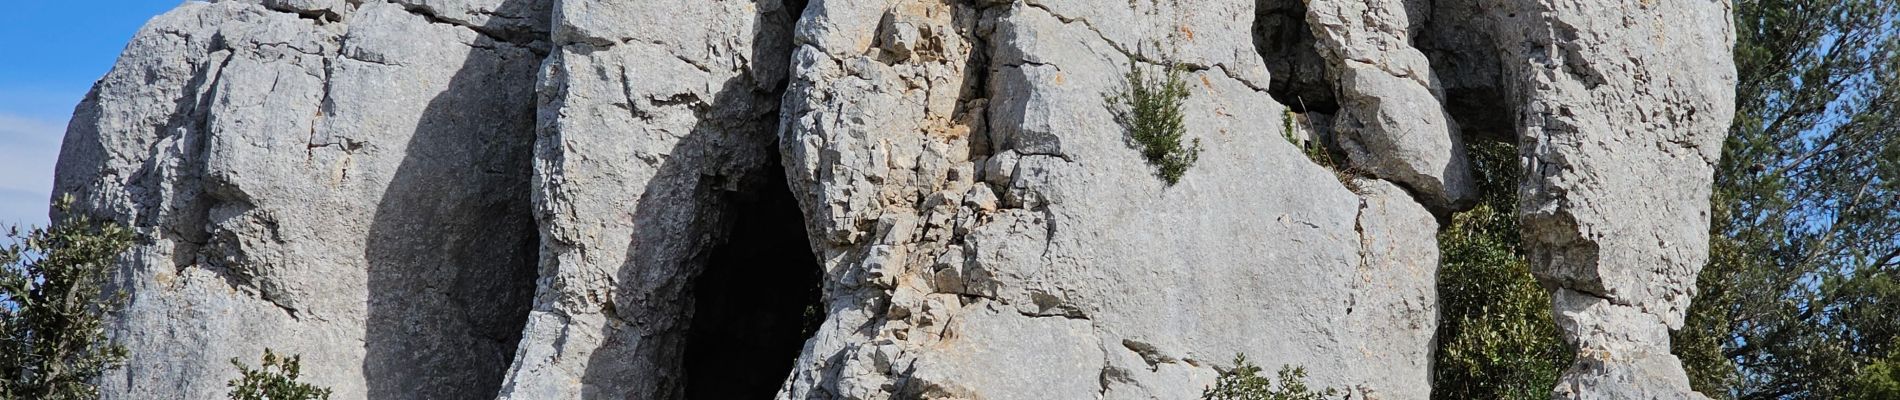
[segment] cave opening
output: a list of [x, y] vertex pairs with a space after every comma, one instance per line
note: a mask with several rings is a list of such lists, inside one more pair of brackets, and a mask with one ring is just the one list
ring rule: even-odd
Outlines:
[[775, 163], [759, 173], [765, 178], [743, 191], [734, 193], [728, 208], [733, 214], [727, 240], [712, 249], [704, 270], [693, 283], [694, 308], [684, 357], [686, 399], [771, 399], [790, 373], [803, 346], [825, 316], [821, 301], [822, 271], [809, 245], [803, 215], [785, 180], [784, 170]]

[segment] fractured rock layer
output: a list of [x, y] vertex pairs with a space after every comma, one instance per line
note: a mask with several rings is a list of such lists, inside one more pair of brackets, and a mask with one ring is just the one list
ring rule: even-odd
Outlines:
[[[1317, 383], [1390, 398], [1426, 398], [1434, 310], [1435, 220], [1397, 186], [1366, 180], [1367, 195], [1355, 194], [1289, 144], [1278, 129], [1285, 108], [1268, 96], [1268, 72], [1252, 40], [1256, 4], [1250, 1], [1209, 1], [1187, 6], [1142, 2], [1033, 1], [1013, 3], [895, 0], [814, 3], [802, 22], [782, 144], [794, 186], [815, 187], [804, 200], [830, 281], [827, 299], [832, 315], [812, 341], [780, 398], [1193, 398], [1240, 352], [1266, 365], [1304, 365]], [[1131, 63], [1150, 69], [1167, 62], [1185, 65], [1191, 94], [1184, 108], [1190, 135], [1208, 148], [1178, 186], [1165, 187], [1128, 141], [1103, 95], [1116, 91]]]
[[1339, 140], [1355, 167], [1377, 176], [1399, 182], [1421, 194], [1426, 204], [1444, 211], [1474, 200], [1476, 194], [1458, 127], [1440, 105], [1444, 96], [1426, 55], [1409, 43], [1424, 24], [1413, 21], [1427, 18], [1426, 4], [1418, 1], [1386, 0], [1322, 0], [1307, 2], [1307, 17], [1321, 55], [1327, 60], [1339, 91], [1340, 115], [1335, 122]]

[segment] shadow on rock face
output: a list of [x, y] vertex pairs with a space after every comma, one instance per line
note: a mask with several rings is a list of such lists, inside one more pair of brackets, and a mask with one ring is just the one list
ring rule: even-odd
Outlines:
[[1330, 81], [1326, 64], [1315, 46], [1316, 40], [1306, 20], [1307, 9], [1303, 2], [1294, 0], [1258, 0], [1253, 28], [1255, 49], [1266, 63], [1270, 73], [1269, 93], [1277, 101], [1300, 113], [1317, 112], [1329, 114], [1336, 113], [1339, 106], [1336, 98], [1337, 90]]
[[601, 335], [606, 342], [592, 354], [582, 378], [584, 398], [705, 399], [769, 399], [788, 376], [813, 324], [823, 318], [819, 302], [821, 272], [805, 232], [803, 216], [785, 181], [777, 150], [778, 111], [791, 51], [790, 21], [803, 9], [803, 2], [788, 2], [782, 8], [764, 6], [748, 59], [757, 63], [749, 73], [724, 81], [710, 99], [694, 99], [689, 106], [697, 122], [668, 152], [638, 196], [625, 261], [615, 273], [614, 301], [606, 312], [614, 313]]
[[[535, 75], [542, 56], [486, 34], [477, 36], [475, 46], [448, 82], [448, 87], [429, 102], [377, 207], [367, 240], [367, 314], [363, 368], [369, 399], [493, 399], [511, 361], [534, 294], [537, 263], [538, 235], [530, 201], [535, 118]], [[509, 0], [500, 5], [498, 14], [545, 17], [547, 7], [536, 0]], [[514, 29], [497, 22], [483, 29]]]

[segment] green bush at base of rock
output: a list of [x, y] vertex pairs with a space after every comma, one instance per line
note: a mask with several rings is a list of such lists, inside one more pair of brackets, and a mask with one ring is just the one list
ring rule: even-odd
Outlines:
[[1234, 368], [1222, 373], [1217, 380], [1215, 386], [1204, 389], [1201, 400], [1322, 400], [1342, 396], [1342, 391], [1333, 388], [1313, 389], [1306, 385], [1306, 373], [1302, 367], [1283, 366], [1278, 373], [1278, 380], [1272, 377], [1261, 376], [1262, 369], [1248, 361], [1244, 355], [1236, 355]]
[[329, 389], [297, 381], [300, 375], [300, 356], [280, 357], [269, 349], [265, 349], [261, 365], [258, 369], [253, 369], [234, 358], [230, 362], [239, 369], [241, 377], [227, 383], [232, 389], [229, 395], [231, 400], [328, 400], [333, 392]]

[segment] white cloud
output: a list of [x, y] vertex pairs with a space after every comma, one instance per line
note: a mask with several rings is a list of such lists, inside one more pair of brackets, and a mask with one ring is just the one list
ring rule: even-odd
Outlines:
[[0, 113], [0, 224], [13, 223], [43, 224], [45, 220], [46, 201], [49, 197], [52, 186], [54, 166], [65, 129], [64, 123]]

